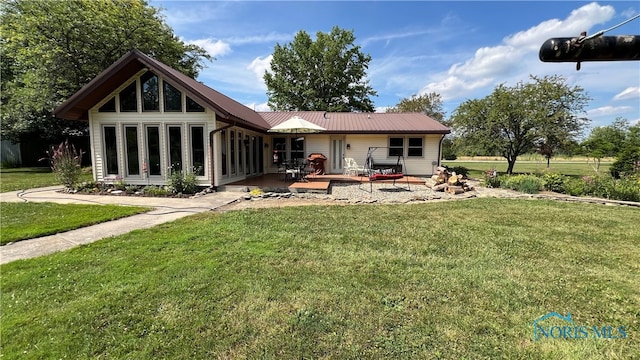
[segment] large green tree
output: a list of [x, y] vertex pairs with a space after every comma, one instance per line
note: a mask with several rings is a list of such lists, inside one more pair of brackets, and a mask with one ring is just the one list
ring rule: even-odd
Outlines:
[[417, 112], [422, 113], [438, 121], [444, 121], [444, 114], [442, 100], [440, 95], [434, 92], [432, 93], [418, 95], [414, 94], [408, 98], [401, 99], [399, 103], [394, 106], [387, 109], [387, 112]]
[[627, 119], [617, 118], [611, 125], [596, 127], [592, 129], [589, 136], [581, 144], [586, 155], [594, 159], [596, 171], [599, 169], [601, 159], [605, 157], [616, 157], [619, 153], [625, 141], [626, 133], [629, 129], [629, 125]]
[[640, 124], [628, 127], [626, 130], [624, 139], [621, 144], [618, 154], [616, 156], [616, 161], [611, 165], [610, 170], [611, 174], [616, 178], [629, 175], [640, 174]]
[[584, 108], [589, 99], [582, 88], [568, 86], [565, 79], [559, 76], [548, 76], [541, 78], [531, 76], [532, 82], [526, 83], [520, 82], [511, 88], [502, 84], [496, 87], [492, 94], [482, 99], [473, 99], [463, 102], [454, 112], [450, 120], [450, 124], [459, 138], [470, 148], [488, 153], [498, 153], [508, 161], [507, 173], [511, 174], [518, 156], [547, 146], [551, 154], [562, 144], [567, 143], [579, 136], [589, 120], [576, 115], [584, 112]]
[[374, 105], [370, 97], [377, 95], [366, 79], [366, 72], [372, 56], [362, 53], [360, 46], [354, 45], [355, 37], [353, 32], [334, 27], [330, 33], [317, 32], [315, 41], [304, 31], [299, 31], [291, 43], [282, 45], [276, 44], [271, 62], [271, 70], [265, 73], [264, 79], [267, 86], [268, 104], [271, 109], [281, 111], [322, 111], [345, 112], [355, 111], [368, 112], [374, 111]]
[[150, 6], [143, 0], [76, 0], [54, 1], [24, 0], [1, 0], [0, 24], [2, 53], [2, 77], [1, 81], [2, 103], [2, 136], [17, 141], [26, 134], [39, 134], [45, 137], [54, 137], [86, 130], [86, 124], [79, 122], [67, 122], [51, 117], [52, 110], [129, 50], [135, 48], [193, 77], [197, 75], [205, 59], [212, 60], [205, 50], [195, 45], [186, 44], [174, 35], [173, 31], [165, 22], [160, 10]]

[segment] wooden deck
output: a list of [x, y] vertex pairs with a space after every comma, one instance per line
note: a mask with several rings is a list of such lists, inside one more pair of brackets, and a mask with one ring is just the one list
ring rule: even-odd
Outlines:
[[[350, 176], [339, 174], [315, 175], [308, 175], [304, 181], [297, 181], [289, 179], [285, 181], [280, 174], [265, 174], [263, 175], [254, 177], [224, 185], [219, 187], [217, 191], [248, 191], [258, 188], [265, 192], [292, 192], [301, 193], [306, 192], [326, 194], [330, 193], [331, 183], [370, 183], [368, 176]], [[396, 184], [425, 184], [425, 179], [410, 176], [406, 176], [396, 181]], [[393, 180], [383, 180], [375, 182], [379, 183], [393, 183]]]

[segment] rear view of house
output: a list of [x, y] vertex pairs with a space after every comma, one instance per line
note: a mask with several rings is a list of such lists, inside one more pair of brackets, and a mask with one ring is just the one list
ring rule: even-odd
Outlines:
[[[413, 113], [338, 113], [316, 112], [256, 112], [249, 108], [137, 50], [132, 50], [109, 67], [53, 111], [56, 117], [89, 122], [91, 154], [94, 179], [98, 181], [122, 180], [128, 184], [141, 185], [151, 184], [164, 185], [172, 171], [195, 172], [200, 186], [220, 186], [251, 177], [276, 172], [278, 167], [272, 159], [275, 151], [284, 159], [304, 159], [310, 153], [325, 153], [328, 159], [326, 169], [328, 173], [342, 173], [345, 156], [364, 163], [370, 146], [380, 148], [372, 154], [376, 162], [391, 163], [402, 155], [406, 168], [402, 170], [409, 175], [430, 175], [439, 164], [442, 138], [450, 132], [447, 127], [423, 114]], [[268, 130], [294, 116], [298, 116], [325, 129], [321, 133], [307, 134], [278, 134]]]

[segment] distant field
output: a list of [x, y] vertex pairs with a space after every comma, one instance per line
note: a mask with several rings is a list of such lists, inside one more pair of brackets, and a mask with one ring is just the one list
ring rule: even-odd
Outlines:
[[[552, 159], [548, 169], [545, 160], [538, 161], [526, 160], [517, 160], [514, 167], [514, 173], [532, 173], [555, 172], [570, 176], [583, 176], [596, 174], [593, 162], [587, 162], [586, 159], [573, 158], [569, 160], [562, 160]], [[495, 168], [500, 173], [506, 173], [507, 165], [506, 160], [497, 158], [486, 157], [486, 159], [482, 159], [476, 157], [471, 160], [468, 158], [451, 161], [446, 160], [442, 162], [446, 166], [463, 166], [469, 169], [469, 176], [474, 177], [481, 177], [484, 172]], [[599, 172], [603, 173], [607, 173], [612, 161], [608, 160], [607, 162], [603, 161], [600, 165]]]

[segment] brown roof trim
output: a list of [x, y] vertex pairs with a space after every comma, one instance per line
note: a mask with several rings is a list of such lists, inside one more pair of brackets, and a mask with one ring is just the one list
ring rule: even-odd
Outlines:
[[195, 100], [205, 104], [215, 112], [219, 120], [226, 122], [235, 122], [244, 127], [259, 131], [265, 131], [270, 128], [269, 124], [257, 113], [251, 109], [197, 81], [157, 60], [150, 57], [136, 49], [133, 49], [119, 59], [84, 86], [53, 111], [54, 116], [71, 120], [88, 120], [88, 110], [102, 100], [129, 78], [142, 69], [146, 68], [158, 74], [184, 89], [187, 95]]

